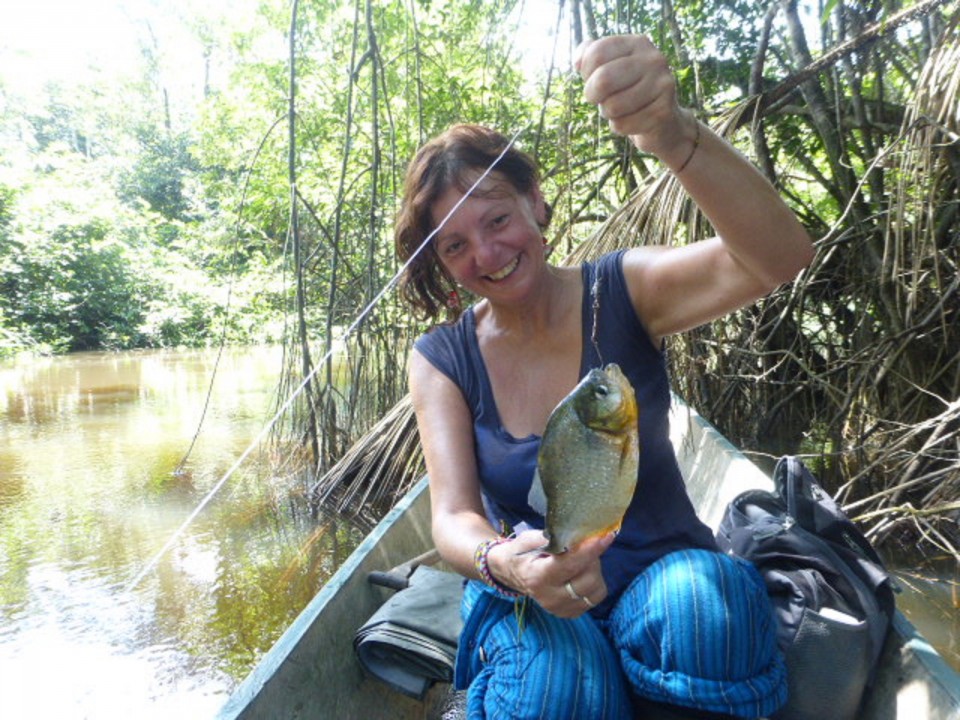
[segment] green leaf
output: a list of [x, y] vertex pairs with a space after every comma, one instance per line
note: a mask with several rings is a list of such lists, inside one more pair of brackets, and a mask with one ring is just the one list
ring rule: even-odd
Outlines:
[[825, 25], [828, 23], [830, 15], [840, 0], [827, 0], [824, 7], [823, 11], [821, 15], [821, 25]]

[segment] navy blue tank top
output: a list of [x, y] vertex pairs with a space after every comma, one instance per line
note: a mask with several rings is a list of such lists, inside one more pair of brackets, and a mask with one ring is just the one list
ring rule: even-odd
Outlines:
[[[631, 305], [622, 267], [623, 250], [602, 257], [595, 263], [583, 263], [582, 338], [580, 378], [592, 368], [616, 362], [632, 382], [638, 402], [640, 450], [637, 488], [615, 542], [600, 559], [609, 596], [591, 612], [604, 618], [618, 597], [636, 575], [661, 556], [676, 549], [695, 547], [716, 549], [712, 532], [697, 518], [683, 483], [669, 436], [670, 391], [663, 352], [655, 348]], [[541, 438], [536, 435], [516, 439], [502, 427], [476, 333], [475, 314], [470, 307], [455, 324], [436, 327], [416, 340], [415, 348], [460, 388], [473, 415], [478, 470], [485, 507], [494, 528], [502, 521], [513, 527], [543, 528], [545, 519], [526, 504]], [[597, 324], [594, 343], [594, 292], [598, 294]]]

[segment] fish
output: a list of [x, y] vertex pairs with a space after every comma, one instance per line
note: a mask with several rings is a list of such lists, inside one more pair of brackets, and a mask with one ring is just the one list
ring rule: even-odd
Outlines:
[[617, 365], [612, 363], [601, 369], [593, 368], [556, 407], [548, 418], [538, 453], [537, 466], [528, 496], [529, 507], [545, 517], [544, 533], [549, 542], [541, 549], [555, 555], [574, 548], [588, 538], [618, 531], [636, 488], [639, 458], [638, 407], [632, 385]]

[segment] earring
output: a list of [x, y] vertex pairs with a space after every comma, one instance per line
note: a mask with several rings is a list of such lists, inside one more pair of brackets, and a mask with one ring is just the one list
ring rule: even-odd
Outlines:
[[459, 294], [455, 288], [448, 293], [446, 305], [450, 310], [455, 310], [459, 308], [461, 304], [461, 300]]

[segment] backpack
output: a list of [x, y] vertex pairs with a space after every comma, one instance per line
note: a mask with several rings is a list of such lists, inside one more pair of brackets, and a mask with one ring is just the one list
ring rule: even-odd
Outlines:
[[763, 577], [777, 617], [779, 645], [785, 656], [788, 673], [788, 703], [772, 717], [776, 720], [853, 720], [874, 673], [895, 609], [892, 580], [875, 550], [797, 457], [781, 457], [774, 470], [775, 491], [753, 490], [740, 494], [728, 505], [716, 535], [720, 549], [753, 562]]

